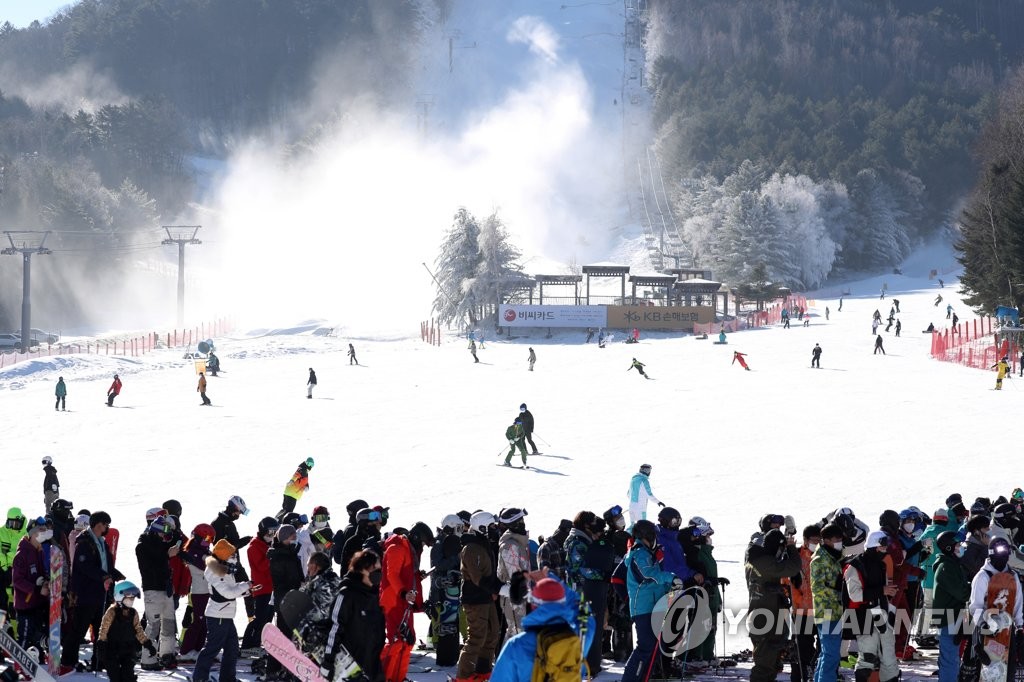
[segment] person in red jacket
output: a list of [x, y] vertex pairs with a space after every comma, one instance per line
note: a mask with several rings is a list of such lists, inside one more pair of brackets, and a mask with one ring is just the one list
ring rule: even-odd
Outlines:
[[107, 394], [107, 405], [112, 407], [115, 397], [119, 395], [122, 385], [118, 375], [116, 373]]
[[274, 517], [265, 517], [259, 522], [257, 537], [253, 539], [247, 549], [248, 559], [251, 572], [252, 592], [254, 600], [255, 616], [249, 623], [243, 635], [241, 646], [243, 656], [258, 655], [261, 650], [261, 634], [264, 626], [272, 620], [274, 613], [274, 608], [270, 601], [273, 595], [273, 585], [268, 554], [271, 544], [280, 524]]
[[419, 570], [419, 561], [424, 546], [434, 545], [434, 536], [429, 526], [419, 521], [408, 531], [399, 528], [383, 543], [382, 576], [380, 588], [380, 604], [385, 617], [385, 644], [381, 656], [386, 682], [402, 682], [406, 679], [411, 651], [416, 640], [413, 624], [413, 611], [423, 611], [423, 600], [421, 583], [424, 573]]

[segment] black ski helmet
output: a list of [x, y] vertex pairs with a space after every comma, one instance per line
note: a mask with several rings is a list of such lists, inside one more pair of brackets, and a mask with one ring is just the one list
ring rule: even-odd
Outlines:
[[346, 506], [346, 510], [350, 518], [354, 519], [356, 513], [362, 509], [367, 508], [370, 506], [365, 500], [357, 499], [347, 504]]
[[660, 509], [658, 516], [658, 522], [663, 528], [672, 529], [678, 529], [681, 524], [681, 514], [674, 508], [666, 506]]
[[766, 553], [772, 555], [776, 554], [779, 550], [785, 544], [786, 540], [785, 536], [782, 531], [776, 528], [768, 531], [765, 535], [763, 541], [763, 547]]
[[632, 532], [633, 538], [639, 541], [646, 541], [652, 545], [655, 544], [657, 536], [657, 529], [654, 523], [645, 519], [636, 522], [633, 527]]
[[766, 514], [759, 520], [759, 527], [761, 531], [766, 533], [771, 530], [773, 525], [777, 527], [782, 525], [785, 521], [783, 516], [776, 514]]
[[182, 506], [180, 502], [174, 499], [169, 499], [161, 505], [170, 515], [179, 518], [182, 514]]
[[957, 540], [956, 533], [952, 531], [944, 531], [937, 536], [936, 541], [936, 545], [943, 554], [952, 556], [958, 543]]
[[276, 518], [267, 516], [260, 520], [258, 524], [258, 535], [262, 536], [268, 534], [274, 533], [281, 524]]
[[994, 511], [992, 517], [1002, 528], [1015, 528], [1018, 524], [1018, 520], [1016, 514], [1016, 509], [1014, 505], [1008, 503], [1004, 503], [997, 506]]
[[887, 509], [879, 516], [879, 524], [882, 530], [884, 530], [894, 535], [899, 532], [900, 519], [899, 515], [895, 510]]

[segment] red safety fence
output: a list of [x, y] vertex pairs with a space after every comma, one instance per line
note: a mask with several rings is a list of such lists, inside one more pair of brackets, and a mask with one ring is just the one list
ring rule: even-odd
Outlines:
[[28, 353], [0, 353], [0, 369], [26, 360], [65, 355], [86, 354], [138, 357], [161, 347], [170, 348], [196, 344], [200, 341], [226, 333], [233, 328], [230, 319], [219, 319], [209, 323], [203, 323], [193, 328], [170, 331], [163, 334], [154, 332], [132, 337], [90, 341], [84, 343], [40, 345]]
[[439, 319], [430, 318], [430, 320], [421, 322], [421, 339], [431, 345], [441, 346], [441, 325]]
[[787, 311], [791, 324], [802, 324], [799, 311], [803, 311], [806, 320], [807, 300], [805, 296], [796, 294], [789, 297], [782, 302], [774, 304], [763, 310], [742, 312], [733, 320], [709, 323], [694, 323], [694, 334], [718, 334], [723, 328], [728, 332], [734, 332], [744, 329], [762, 327], [782, 323], [783, 310]]
[[1016, 371], [1019, 352], [1017, 344], [1008, 339], [1000, 338], [998, 331], [993, 332], [993, 317], [983, 317], [958, 323], [955, 327], [932, 332], [931, 356], [937, 360], [985, 370], [989, 369], [1001, 358], [1008, 355], [1012, 368]]

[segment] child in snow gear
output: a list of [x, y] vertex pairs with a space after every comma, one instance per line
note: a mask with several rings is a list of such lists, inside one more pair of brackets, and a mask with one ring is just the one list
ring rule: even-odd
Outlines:
[[115, 398], [118, 396], [122, 387], [122, 383], [117, 374], [115, 374], [111, 385], [108, 389], [107, 396], [107, 405], [112, 406]]
[[282, 504], [282, 508], [278, 515], [278, 519], [283, 518], [285, 514], [293, 512], [297, 502], [309, 488], [309, 473], [314, 465], [314, 459], [309, 457], [299, 464], [292, 476], [286, 484], [283, 495]]
[[820, 357], [822, 353], [822, 350], [819, 344], [816, 343], [814, 348], [812, 350], [812, 356], [811, 367], [815, 367], [820, 368]]
[[354, 348], [353, 344], [349, 342], [348, 347], [347, 355], [351, 364], [359, 365]]
[[44, 492], [44, 508], [48, 510], [59, 497], [59, 492], [60, 484], [57, 475], [57, 470], [53, 465], [51, 456], [45, 456], [41, 459], [44, 472], [44, 480], [43, 484]]
[[522, 422], [525, 440], [531, 447], [533, 455], [539, 454], [537, 447], [532, 438], [532, 433], [534, 432], [535, 424], [534, 418], [531, 412], [527, 409], [527, 405], [524, 403], [520, 405], [520, 413], [518, 417]]
[[638, 472], [632, 476], [628, 492], [630, 503], [629, 510], [631, 527], [641, 520], [646, 518], [647, 500], [653, 500], [661, 507], [666, 506], [652, 492], [649, 478], [652, 468], [650, 464], [642, 464]]
[[738, 362], [744, 370], [751, 371], [745, 360], [746, 354], [742, 353], [738, 351], [734, 351], [734, 353], [731, 364]]
[[642, 376], [646, 379], [650, 379], [644, 371], [644, 364], [639, 362], [635, 357], [631, 359], [632, 361], [631, 367], [626, 370], [630, 371], [635, 368], [639, 373]]
[[209, 584], [211, 597], [205, 610], [208, 632], [206, 642], [197, 659], [192, 678], [194, 682], [208, 682], [212, 665], [216, 656], [220, 653], [219, 679], [236, 680], [236, 666], [239, 653], [239, 641], [234, 622], [236, 608], [235, 600], [250, 595], [250, 582], [239, 582], [236, 578], [238, 566], [236, 548], [229, 541], [221, 540], [214, 545], [211, 555], [207, 557], [204, 575]]
[[206, 378], [203, 372], [199, 372], [199, 377], [197, 391], [200, 393], [202, 400], [201, 406], [208, 406], [212, 404], [206, 394], [207, 382]]
[[991, 369], [997, 369], [997, 377], [995, 389], [1001, 391], [1003, 379], [1009, 374], [1009, 368], [1008, 359], [1004, 357], [994, 364]]
[[514, 454], [517, 446], [520, 452], [524, 468], [527, 467], [527, 453], [524, 442], [525, 438], [525, 434], [522, 417], [517, 417], [512, 425], [506, 429], [505, 436], [509, 443], [510, 449], [504, 463], [505, 466], [511, 466], [510, 462]]
[[528, 361], [529, 367], [529, 371], [534, 371], [534, 365], [536, 361], [536, 355], [534, 350], [531, 346], [529, 349]]
[[56, 401], [55, 406], [55, 411], [59, 409], [64, 411], [66, 407], [66, 402], [67, 388], [62, 376], [58, 378], [55, 390]]
[[886, 354], [883, 345], [883, 336], [877, 336], [876, 341], [874, 345], [874, 350], [873, 354], [877, 354], [880, 350], [884, 356]]
[[307, 399], [312, 399], [313, 388], [317, 385], [317, 378], [313, 368], [309, 368], [309, 376], [307, 382]]
[[123, 581], [114, 587], [114, 602], [106, 609], [98, 630], [96, 645], [99, 668], [106, 668], [110, 682], [135, 682], [134, 668], [140, 649], [145, 648], [149, 654], [155, 656], [156, 650], [154, 645], [147, 637], [140, 624], [138, 613], [134, 607], [134, 603], [141, 595], [139, 588], [129, 581]]

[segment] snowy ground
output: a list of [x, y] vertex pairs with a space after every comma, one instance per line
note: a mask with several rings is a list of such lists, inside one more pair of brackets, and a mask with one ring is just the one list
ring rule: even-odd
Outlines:
[[[185, 527], [212, 520], [231, 494], [243, 495], [253, 512], [239, 523], [242, 534], [253, 533], [260, 517], [277, 512], [284, 484], [299, 460], [312, 455], [317, 462], [299, 512], [326, 503], [342, 527], [345, 503], [358, 497], [392, 507], [391, 526], [439, 522], [443, 515], [461, 509], [526, 507], [532, 535], [545, 534], [581, 509], [602, 510], [625, 501], [628, 480], [642, 461], [653, 464], [653, 492], [688, 518], [700, 514], [715, 526], [716, 555], [722, 562], [737, 562], [758, 518], [766, 512], [793, 514], [801, 528], [837, 506], [848, 506], [873, 526], [881, 510], [916, 505], [930, 512], [955, 490], [968, 498], [1006, 494], [1022, 481], [992, 475], [988, 467], [957, 466], [980, 452], [996, 415], [1015, 412], [1022, 401], [1016, 379], [994, 393], [994, 375], [931, 361], [923, 328], [931, 321], [943, 327], [945, 310], [932, 305], [938, 287], [926, 280], [891, 276], [855, 285], [840, 314], [836, 300], [816, 301], [809, 325], [734, 333], [725, 347], [688, 337], [647, 335], [637, 347], [614, 342], [602, 351], [575, 332], [488, 343], [475, 366], [462, 340], [451, 337], [438, 349], [412, 338], [392, 341], [354, 340], [362, 365], [349, 367], [344, 352], [350, 339], [285, 334], [216, 340], [226, 372], [210, 381], [211, 409], [200, 408], [193, 365], [173, 349], [138, 359], [72, 356], [24, 363], [0, 372], [0, 409], [6, 418], [5, 449], [11, 482], [4, 504], [35, 515], [42, 511], [40, 456], [53, 455], [62, 483], [61, 495], [80, 507], [109, 510], [123, 535], [119, 566], [132, 580], [139, 574], [131, 551], [146, 509], [172, 496], [183, 502]], [[500, 468], [505, 448], [503, 433], [525, 401], [537, 419], [537, 441], [546, 455], [530, 459], [531, 471]], [[886, 355], [872, 355], [871, 314], [877, 308], [887, 317], [893, 294], [900, 298], [904, 336], [885, 335]], [[722, 563], [721, 572], [732, 580], [726, 605], [742, 608], [746, 597], [739, 563]], [[67, 379], [69, 413], [54, 413], [50, 408], [57, 375]], [[112, 373], [120, 372], [125, 389], [112, 410], [103, 401]], [[306, 400], [304, 384], [310, 366], [321, 380], [314, 400]], [[652, 381], [626, 371], [633, 356], [646, 363]], [[749, 354], [750, 373], [729, 364], [733, 349]], [[823, 346], [822, 370], [810, 369], [810, 351], [816, 341]], [[526, 354], [531, 344], [539, 355], [535, 373], [527, 371]], [[967, 318], [950, 282], [941, 292]], [[731, 652], [750, 646], [739, 637], [726, 643]], [[884, 279], [892, 293], [882, 302], [876, 293]]]

